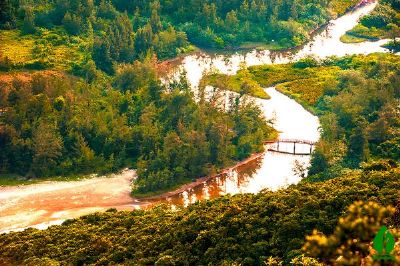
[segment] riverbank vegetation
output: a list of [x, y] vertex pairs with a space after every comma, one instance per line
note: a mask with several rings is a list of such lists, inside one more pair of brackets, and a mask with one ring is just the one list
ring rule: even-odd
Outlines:
[[306, 58], [292, 64], [257, 66], [248, 68], [249, 77], [264, 87], [276, 85], [277, 89], [289, 95], [320, 116], [322, 131], [322, 137], [313, 156], [310, 174], [314, 180], [318, 179], [333, 178], [350, 169], [358, 168], [363, 162], [385, 159], [395, 161], [400, 161], [400, 112], [399, 108], [400, 94], [399, 88], [400, 68], [400, 60], [398, 56], [389, 54], [374, 54], [366, 56], [362, 55], [339, 58], [334, 57], [323, 60], [319, 60], [312, 58]]
[[[59, 67], [65, 69], [84, 66], [91, 57], [98, 68], [112, 75], [114, 71], [113, 64], [133, 62], [133, 60], [145, 57], [147, 53], [155, 52], [159, 59], [172, 58], [193, 49], [190, 43], [203, 48], [232, 48], [256, 43], [279, 49], [289, 48], [304, 43], [309, 37], [309, 32], [324, 24], [331, 18], [344, 12], [357, 3], [357, 0], [341, 0], [325, 1], [319, 0], [312, 3], [303, 0], [277, 2], [269, 0], [257, 1], [237, 0], [225, 3], [216, 0], [204, 2], [194, 1], [128, 1], [112, 0], [86, 1], [82, 0], [72, 1], [59, 0], [52, 2], [41, 0], [25, 2], [14, 0], [7, 0], [2, 3], [0, 23], [0, 40], [7, 45], [0, 49], [1, 68], [11, 69], [30, 68], [37, 69]], [[23, 54], [16, 53], [18, 48]]]
[[[230, 77], [216, 73], [204, 78], [195, 98], [183, 72], [180, 79], [161, 82], [158, 70], [158, 60], [173, 57], [191, 49], [190, 43], [209, 48], [235, 47], [246, 42], [263, 42], [280, 48], [302, 44], [308, 37], [308, 32], [324, 23], [335, 13], [342, 13], [357, 1], [269, 1], [265, 0], [201, 1], [125, 1], [121, 0], [69, 1], [25, 1], [7, 0], [0, 3], [0, 174], [16, 179], [20, 176], [36, 178], [58, 175], [67, 176], [113, 172], [125, 167], [137, 167], [138, 178], [133, 185], [133, 192], [141, 195], [163, 191], [208, 174], [263, 150], [263, 140], [275, 137], [276, 133], [247, 95], [268, 99], [262, 87], [276, 85], [279, 90], [293, 97], [320, 116], [322, 135], [313, 155], [309, 176], [296, 185], [274, 192], [265, 190], [257, 194], [228, 195], [214, 200], [201, 202], [173, 211], [167, 206], [159, 206], [147, 211], [119, 212], [115, 210], [88, 215], [42, 231], [34, 229], [0, 235], [0, 265], [302, 265], [367, 265], [372, 263], [372, 241], [381, 225], [387, 225], [397, 240], [400, 236], [399, 204], [400, 170], [400, 59], [394, 55], [376, 54], [321, 60], [307, 58], [291, 64], [253, 67], [240, 70], [238, 74]], [[378, 20], [385, 15], [379, 9], [366, 20]], [[398, 244], [393, 254], [396, 263], [400, 263]], [[397, 2], [381, 2], [395, 9]], [[226, 98], [225, 89], [237, 92]], [[215, 85], [214, 90], [208, 90], [205, 85]]]
[[114, 78], [104, 78], [94, 67], [93, 72], [85, 72], [86, 79], [79, 78], [55, 71], [42, 71], [30, 73], [15, 72], [0, 75], [0, 84], [2, 92], [0, 103], [1, 108], [0, 123], [1, 172], [36, 177], [112, 172], [127, 166], [138, 168], [139, 177], [134, 188], [139, 192], [155, 191], [159, 189], [166, 189], [183, 182], [215, 172], [219, 169], [263, 150], [263, 140], [274, 136], [274, 131], [261, 114], [260, 110], [243, 95], [232, 96], [224, 111], [219, 103], [222, 96], [215, 92], [210, 95], [211, 101], [200, 98], [199, 103], [195, 101], [185, 77], [166, 85], [160, 83], [156, 70], [156, 60], [149, 58], [146, 62], [120, 66]]
[[[21, 232], [0, 235], [0, 264], [7, 265], [86, 265], [107, 265], [111, 264], [134, 265], [243, 265], [267, 265], [329, 265], [333, 260], [335, 265], [360, 265], [362, 261], [371, 261], [372, 252], [371, 243], [381, 225], [385, 223], [398, 240], [399, 232], [394, 229], [400, 226], [398, 216], [400, 212], [399, 198], [400, 176], [400, 169], [395, 166], [378, 171], [366, 165], [362, 170], [350, 172], [334, 180], [313, 183], [304, 182], [276, 192], [264, 191], [256, 195], [250, 194], [222, 197], [214, 200], [197, 203], [185, 208], [174, 211], [162, 206], [147, 211], [117, 212], [113, 210], [103, 213], [98, 213], [67, 221], [61, 226], [53, 226], [43, 231], [32, 229]], [[400, 254], [397, 246], [395, 253], [398, 263]]]
[[29, 185], [36, 184], [40, 184], [44, 182], [64, 182], [81, 181], [85, 179], [91, 179], [97, 176], [97, 175], [90, 174], [86, 175], [79, 174], [75, 175], [53, 176], [37, 178], [29, 178], [22, 176], [18, 174], [2, 174], [4, 173], [0, 174], [0, 186], [6, 187], [13, 186]]
[[[333, 60], [330, 64], [340, 66], [343, 70], [337, 77], [337, 82], [325, 84], [323, 93], [315, 105], [320, 117], [322, 129], [321, 139], [313, 156], [309, 175], [315, 175], [314, 179], [323, 178], [333, 178], [348, 170], [360, 167], [363, 163], [377, 161], [382, 159], [387, 160], [389, 164], [400, 160], [400, 97], [399, 82], [400, 74], [399, 70], [400, 60], [398, 56], [386, 54], [376, 54], [368, 56], [356, 56]], [[378, 163], [375, 167], [387, 167]]]
[[[374, 249], [370, 246], [381, 225], [387, 225], [397, 241], [400, 236], [400, 209], [398, 188], [400, 187], [399, 148], [399, 60], [397, 56], [388, 54], [374, 54], [367, 56], [350, 56], [342, 58], [331, 58], [323, 61], [307, 58], [294, 64], [253, 67], [248, 70], [254, 79], [271, 85], [277, 82], [294, 82], [300, 75], [306, 84], [320, 75], [329, 77], [317, 94], [313, 92], [316, 100], [307, 102], [307, 87], [303, 86], [298, 96], [306, 103], [313, 106], [321, 118], [322, 138], [314, 154], [310, 176], [299, 184], [274, 192], [265, 190], [257, 194], [247, 194], [223, 197], [209, 201], [199, 202], [173, 212], [168, 206], [160, 206], [148, 211], [118, 212], [114, 209], [104, 213], [98, 213], [67, 221], [62, 226], [53, 226], [43, 231], [29, 229], [25, 231], [0, 235], [0, 263], [15, 265], [65, 264], [80, 265], [84, 264], [165, 265], [193, 264], [216, 265], [358, 265], [362, 264], [373, 265]], [[179, 133], [172, 133], [164, 138], [172, 141], [168, 152], [178, 158], [181, 149]], [[400, 251], [397, 246], [393, 253], [396, 263], [400, 263]], [[121, 88], [128, 84], [117, 78], [115, 85]], [[179, 92], [179, 101], [173, 101], [174, 105], [184, 99], [185, 90]], [[298, 93], [293, 85], [287, 87], [286, 93]], [[177, 95], [172, 91], [167, 95], [161, 95], [166, 100]], [[288, 72], [287, 79], [280, 76], [283, 71]], [[143, 99], [153, 95], [142, 94]], [[148, 119], [148, 115], [140, 119]]]
[[0, 20], [0, 39], [5, 45], [0, 48], [1, 69], [49, 69], [60, 68], [64, 70], [77, 71], [94, 61], [98, 69], [113, 75], [116, 69], [114, 65], [122, 63], [131, 63], [135, 60], [144, 58], [148, 54], [156, 53], [159, 59], [171, 58], [192, 49], [184, 32], [176, 30], [171, 23], [162, 22], [160, 16], [160, 6], [158, 2], [146, 4], [146, 11], [137, 9], [133, 15], [116, 9], [116, 3], [109, 1], [67, 1], [61, 0], [53, 2], [43, 1], [24, 2], [9, 0], [4, 3], [4, 13], [5, 19]]
[[393, 43], [386, 46], [390, 49], [395, 50], [399, 50], [396, 39], [400, 37], [400, 6], [397, 1], [391, 0], [383, 0], [385, 1], [380, 1], [376, 8], [369, 14], [360, 19], [360, 23], [357, 25], [343, 36], [342, 35], [341, 41], [347, 43], [354, 43], [366, 41], [377, 40], [387, 38], [393, 40]]
[[[203, 92], [196, 103], [184, 78], [165, 85], [159, 81], [158, 60], [175, 57], [192, 49], [190, 42], [198, 44], [190, 34], [190, 29], [201, 27], [200, 34], [207, 33], [202, 41], [213, 47], [217, 38], [207, 39], [208, 34], [213, 34], [215, 22], [222, 33], [226, 30], [218, 16], [225, 15], [234, 20], [235, 12], [228, 13], [243, 6], [244, 13], [266, 3], [258, 2], [236, 1], [226, 6], [216, 3], [182, 3], [178, 1], [127, 2], [123, 1], [36, 1], [24, 2], [8, 0], [1, 4], [0, 35], [0, 84], [2, 92], [0, 102], [0, 172], [5, 175], [16, 174], [28, 178], [113, 172], [127, 166], [136, 167], [140, 176], [134, 187], [135, 193], [162, 191], [210, 173], [263, 150], [262, 140], [274, 137], [276, 133], [262, 116], [260, 110], [247, 99], [246, 94], [254, 94], [260, 97], [268, 97], [254, 82], [229, 99], [227, 103], [220, 101], [224, 97], [219, 90], [210, 94]], [[203, 19], [214, 12], [218, 14], [212, 20]], [[326, 11], [329, 5], [322, 5], [317, 8]], [[182, 16], [193, 12], [198, 15], [194, 17]], [[283, 12], [277, 5], [276, 14]]]

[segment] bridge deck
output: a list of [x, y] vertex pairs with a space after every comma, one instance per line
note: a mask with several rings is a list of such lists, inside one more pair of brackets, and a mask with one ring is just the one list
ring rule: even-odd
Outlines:
[[[264, 144], [276, 144], [277, 147], [269, 147], [268, 150], [269, 151], [287, 154], [300, 155], [308, 155], [312, 154], [313, 150], [314, 145], [315, 147], [316, 142], [307, 140], [295, 139], [276, 139], [278, 140], [269, 141], [265, 141]], [[305, 144], [310, 146], [309, 152], [306, 153], [302, 152], [296, 152], [296, 144]], [[284, 150], [280, 149], [280, 143], [288, 143], [293, 144], [293, 151]]]

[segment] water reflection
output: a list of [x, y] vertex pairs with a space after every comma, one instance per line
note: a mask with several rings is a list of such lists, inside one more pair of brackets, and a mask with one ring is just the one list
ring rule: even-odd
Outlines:
[[309, 156], [295, 156], [271, 152], [267, 152], [261, 157], [226, 173], [222, 174], [199, 185], [176, 195], [152, 202], [153, 204], [164, 203], [169, 204], [174, 207], [179, 206], [187, 206], [198, 201], [214, 198], [229, 194], [257, 193], [264, 189], [277, 190], [281, 188], [300, 181], [301, 177], [293, 174], [293, 167], [295, 167], [296, 161], [301, 164], [307, 164], [309, 160]]
[[[263, 155], [256, 157], [256, 159], [228, 170], [221, 174], [189, 188], [184, 191], [168, 197], [155, 199], [148, 202], [137, 202], [146, 208], [155, 204], [164, 203], [171, 205], [172, 207], [181, 206], [186, 206], [197, 201], [219, 197], [228, 194], [251, 193], [257, 193], [264, 189], [276, 190], [299, 182], [302, 174], [307, 175], [306, 171], [301, 174], [295, 169], [298, 164], [307, 169], [310, 163], [310, 155], [301, 156], [297, 155], [276, 153], [267, 151]], [[300, 139], [315, 142], [319, 139], [319, 122], [318, 118], [307, 111], [300, 104], [279, 92], [274, 88], [266, 88], [266, 92], [271, 96], [270, 100], [255, 99], [257, 103], [263, 111], [266, 118], [275, 120], [274, 126], [280, 133], [280, 138], [289, 139]], [[309, 153], [310, 149], [310, 145], [306, 144], [296, 144], [296, 151], [299, 153]], [[294, 143], [280, 143], [280, 150], [292, 153], [294, 149]], [[273, 146], [266, 146], [265, 151], [277, 144], [269, 144]]]
[[[276, 190], [282, 187], [299, 182], [301, 175], [294, 168], [299, 165], [305, 167], [309, 165], [310, 156], [296, 156], [271, 152], [267, 152], [254, 160], [229, 170], [214, 178], [208, 179], [173, 196], [151, 200], [139, 200], [130, 198], [130, 181], [134, 173], [129, 172], [114, 178], [79, 181], [67, 183], [47, 184], [18, 188], [7, 188], [0, 192], [0, 209], [2, 213], [0, 219], [0, 230], [8, 231], [35, 225], [39, 228], [44, 228], [53, 223], [59, 223], [65, 219], [76, 217], [96, 211], [103, 211], [111, 207], [130, 210], [134, 208], [147, 208], [159, 203], [169, 203], [173, 208], [177, 206], [186, 206], [199, 200], [215, 198], [226, 194], [249, 193], [256, 193], [264, 189]], [[248, 66], [264, 64], [285, 63], [313, 54], [323, 58], [332, 55], [340, 56], [348, 54], [365, 54], [375, 52], [388, 52], [380, 46], [387, 41], [367, 42], [356, 44], [344, 44], [340, 42], [340, 36], [353, 27], [361, 16], [371, 11], [377, 5], [374, 3], [363, 7], [352, 13], [332, 21], [326, 29], [316, 34], [311, 42], [302, 47], [287, 52], [255, 51], [244, 53], [236, 53], [232, 55], [215, 55], [202, 52], [183, 58], [172, 75], [177, 77], [181, 70], [185, 70], [189, 81], [195, 89], [204, 73], [213, 69], [223, 73], [234, 74], [240, 67], [243, 62]], [[271, 96], [270, 100], [256, 100], [267, 118], [276, 120], [275, 126], [280, 132], [280, 137], [287, 139], [301, 139], [315, 141], [319, 139], [319, 123], [318, 119], [293, 100], [278, 92], [273, 88], [267, 88], [267, 93]], [[292, 147], [288, 144], [284, 148], [290, 151]], [[308, 149], [299, 145], [299, 150]]]
[[377, 1], [366, 5], [350, 13], [331, 21], [324, 29], [316, 32], [313, 36], [311, 41], [300, 47], [286, 51], [255, 50], [248, 52], [239, 52], [232, 54], [218, 54], [207, 52], [201, 52], [184, 57], [181, 61], [177, 62], [177, 67], [172, 76], [175, 76], [183, 70], [187, 73], [188, 80], [194, 88], [198, 86], [203, 74], [214, 70], [226, 74], [233, 74], [237, 72], [242, 64], [249, 66], [268, 64], [279, 64], [292, 62], [310, 55], [313, 55], [321, 58], [325, 58], [331, 56], [342, 56], [352, 54], [366, 54], [376, 52], [387, 52], [389, 51], [381, 46], [389, 41], [387, 40], [382, 40], [374, 42], [367, 42], [351, 44], [341, 42], [340, 37], [357, 24], [360, 17], [371, 12], [377, 4]]
[[261, 157], [250, 162], [228, 171], [204, 182], [197, 186], [181, 193], [164, 199], [155, 201], [154, 203], [165, 203], [176, 206], [186, 206], [200, 200], [211, 199], [222, 195], [244, 193], [252, 193], [262, 190], [263, 186], [259, 184], [253, 184], [253, 188], [249, 186], [252, 180], [258, 171], [262, 170], [264, 156]]
[[[185, 57], [180, 63], [171, 77], [177, 77], [181, 71], [185, 71], [188, 79], [195, 91], [204, 73], [212, 71], [228, 74], [235, 74], [243, 64], [249, 66], [267, 64], [288, 63], [312, 55], [322, 58], [333, 56], [343, 56], [349, 54], [366, 54], [374, 52], [387, 52], [387, 49], [381, 47], [387, 40], [354, 44], [345, 44], [340, 41], [340, 37], [357, 24], [360, 17], [372, 11], [378, 3], [376, 2], [367, 5], [355, 11], [330, 22], [326, 28], [316, 33], [308, 44], [293, 50], [281, 52], [274, 52], [267, 50], [260, 51], [254, 50], [247, 53], [236, 53], [228, 55], [219, 54], [219, 55], [202, 52]], [[156, 201], [152, 204], [161, 202], [176, 206], [186, 206], [199, 200], [209, 199], [228, 194], [249, 193], [256, 193], [264, 189], [276, 190], [300, 181], [302, 175], [307, 175], [294, 169], [300, 165], [302, 169], [308, 167], [310, 163], [310, 155], [300, 156], [270, 152], [266, 152], [262, 157], [224, 173], [176, 195]], [[308, 112], [301, 106], [293, 100], [278, 92], [273, 88], [267, 88], [267, 93], [271, 96], [270, 100], [255, 99], [263, 111], [266, 118], [275, 120], [275, 128], [280, 131], [280, 138], [309, 140], [315, 143], [319, 138], [319, 121], [317, 117]], [[294, 144], [286, 143], [280, 143], [280, 150], [289, 153], [294, 152]], [[310, 153], [310, 145], [296, 144], [296, 153]]]

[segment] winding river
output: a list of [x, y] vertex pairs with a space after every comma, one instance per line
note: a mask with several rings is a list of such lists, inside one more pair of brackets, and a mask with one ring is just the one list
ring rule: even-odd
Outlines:
[[[256, 193], [264, 189], [276, 190], [298, 182], [301, 178], [294, 169], [295, 165], [309, 166], [310, 156], [297, 156], [270, 152], [254, 156], [249, 160], [223, 172], [214, 178], [203, 178], [174, 192], [168, 193], [155, 198], [142, 201], [131, 198], [129, 193], [131, 180], [135, 177], [135, 170], [126, 170], [121, 174], [110, 177], [102, 177], [70, 182], [48, 182], [39, 184], [14, 187], [0, 187], [0, 232], [7, 232], [28, 227], [44, 228], [53, 224], [59, 224], [66, 219], [73, 218], [96, 211], [103, 211], [109, 208], [114, 208], [130, 210], [137, 208], [145, 208], [160, 203], [167, 203], [173, 206], [185, 206], [198, 200], [215, 198], [226, 194], [249, 193]], [[365, 54], [375, 52], [388, 52], [380, 46], [388, 40], [355, 44], [345, 44], [340, 42], [340, 37], [348, 30], [355, 26], [361, 16], [372, 11], [377, 3], [371, 3], [339, 18], [331, 21], [325, 29], [317, 33], [310, 42], [299, 48], [284, 52], [256, 51], [226, 55], [212, 54], [201, 52], [186, 56], [179, 61], [175, 73], [185, 70], [189, 81], [194, 89], [198, 86], [200, 79], [205, 72], [213, 70], [228, 74], [234, 74], [243, 62], [248, 66], [254, 65], [280, 63], [287, 63], [309, 55], [315, 55], [322, 58], [334, 55], [341, 56], [348, 54]], [[317, 141], [319, 137], [319, 120], [296, 102], [272, 88], [266, 88], [267, 93], [271, 96], [270, 100], [256, 100], [267, 118], [275, 120], [275, 128], [279, 130], [281, 138]], [[293, 144], [283, 144], [281, 148], [291, 152]], [[309, 150], [309, 145], [295, 147], [299, 152]]]

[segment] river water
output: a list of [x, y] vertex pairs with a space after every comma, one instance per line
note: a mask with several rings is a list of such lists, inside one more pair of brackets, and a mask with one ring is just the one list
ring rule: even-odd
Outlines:
[[[112, 207], [121, 209], [145, 208], [158, 203], [167, 203], [173, 206], [185, 206], [198, 200], [215, 198], [226, 194], [249, 193], [256, 193], [264, 189], [276, 190], [298, 182], [301, 178], [298, 172], [294, 171], [294, 165], [309, 166], [310, 156], [297, 156], [271, 152], [267, 152], [246, 163], [227, 170], [213, 178], [207, 178], [202, 181], [185, 187], [177, 192], [150, 200], [143, 201], [132, 199], [129, 194], [130, 188], [130, 182], [135, 176], [135, 172], [131, 170], [125, 171], [120, 175], [109, 178], [101, 178], [72, 182], [48, 182], [44, 184], [0, 188], [0, 233], [32, 226], [39, 228], [44, 228], [52, 224], [59, 224], [65, 219], [78, 217], [82, 215], [96, 211], [102, 211]], [[310, 42], [303, 46], [293, 50], [284, 52], [256, 51], [226, 55], [211, 54], [202, 52], [187, 56], [181, 60], [176, 68], [176, 73], [184, 70], [190, 83], [195, 89], [204, 73], [213, 70], [228, 74], [234, 74], [244, 62], [247, 66], [264, 64], [281, 63], [287, 63], [309, 55], [315, 55], [322, 58], [333, 55], [342, 56], [348, 54], [365, 54], [375, 52], [388, 52], [380, 46], [388, 40], [355, 44], [345, 44], [340, 42], [340, 36], [357, 24], [358, 19], [363, 15], [372, 11], [377, 3], [372, 3], [344, 16], [332, 21], [324, 30], [316, 34]], [[280, 131], [280, 138], [289, 139], [300, 139], [314, 141], [319, 140], [319, 120], [296, 102], [272, 88], [266, 88], [266, 92], [271, 96], [270, 100], [256, 100], [265, 114], [266, 118], [275, 120], [275, 128]], [[293, 150], [293, 144], [281, 144], [280, 148], [289, 152]], [[299, 145], [295, 147], [298, 152], [309, 151], [310, 147]]]
[[200, 52], [184, 57], [179, 63], [179, 67], [177, 72], [184, 70], [187, 74], [188, 79], [193, 86], [196, 87], [204, 74], [210, 71], [216, 71], [227, 74], [235, 74], [240, 68], [242, 64], [249, 66], [268, 64], [279, 64], [292, 62], [307, 56], [315, 56], [321, 58], [325, 58], [331, 56], [340, 56], [356, 54], [367, 54], [377, 52], [387, 52], [389, 51], [381, 46], [389, 41], [387, 40], [381, 40], [374, 42], [367, 42], [351, 44], [342, 43], [339, 38], [358, 23], [360, 17], [371, 12], [377, 6], [377, 1], [364, 6], [350, 13], [329, 22], [328, 26], [316, 32], [310, 41], [302, 46], [285, 52], [264, 50], [253, 50], [249, 52], [239, 52], [227, 55], [212, 53]]

